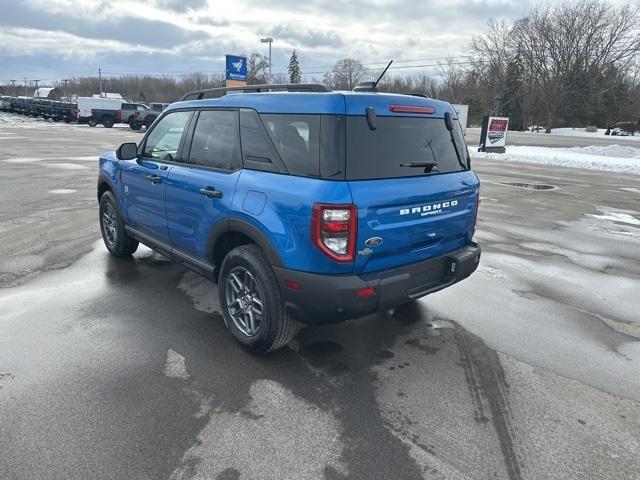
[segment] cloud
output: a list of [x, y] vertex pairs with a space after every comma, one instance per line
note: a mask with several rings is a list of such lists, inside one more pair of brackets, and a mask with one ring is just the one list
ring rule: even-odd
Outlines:
[[167, 9], [182, 13], [188, 10], [197, 10], [203, 8], [207, 5], [207, 0], [154, 0], [153, 3], [158, 7], [163, 9]]
[[80, 11], [72, 10], [65, 14], [54, 11], [50, 12], [46, 9], [33, 8], [26, 4], [9, 0], [0, 0], [0, 26], [25, 28], [48, 31], [58, 31], [89, 39], [101, 39], [112, 40], [134, 45], [140, 45], [158, 48], [169, 48], [195, 40], [209, 37], [205, 32], [188, 30], [160, 20], [147, 19], [129, 16], [120, 16], [110, 15], [105, 18], [97, 18]]
[[326, 31], [307, 29], [301, 29], [288, 25], [277, 25], [267, 32], [271, 36], [276, 37], [297, 46], [304, 46], [313, 48], [322, 46], [339, 47], [344, 44], [343, 39], [334, 31]]

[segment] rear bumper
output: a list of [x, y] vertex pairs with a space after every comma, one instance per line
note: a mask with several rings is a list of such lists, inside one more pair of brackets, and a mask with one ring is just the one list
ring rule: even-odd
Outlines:
[[[450, 286], [471, 275], [477, 268], [481, 253], [480, 246], [472, 242], [466, 246], [445, 255], [402, 267], [359, 275], [324, 275], [273, 267], [284, 299], [288, 309], [301, 321], [307, 323], [333, 323], [360, 317], [403, 304]], [[368, 297], [358, 297], [357, 292], [363, 288], [375, 287], [375, 295]], [[293, 290], [285, 287], [285, 280], [298, 282], [301, 290]]]

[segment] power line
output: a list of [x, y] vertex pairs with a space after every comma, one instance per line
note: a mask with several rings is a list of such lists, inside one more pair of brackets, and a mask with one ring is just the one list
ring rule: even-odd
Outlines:
[[[102, 69], [102, 75], [115, 75], [130, 76], [134, 75], [160, 77], [184, 77], [199, 73], [212, 75], [225, 74], [225, 70], [134, 70], [130, 71], [114, 68], [114, 69]], [[402, 70], [418, 68], [430, 68], [440, 66], [439, 62], [464, 57], [459, 56], [437, 57], [418, 59], [394, 60], [394, 66], [390, 67], [390, 70]], [[66, 78], [89, 76], [95, 76], [95, 71], [82, 71], [84, 72], [60, 73], [45, 75], [39, 75], [40, 82], [53, 81], [61, 81]], [[322, 65], [320, 66], [310, 66], [300, 73], [304, 75], [319, 75], [331, 73], [334, 65]], [[285, 74], [289, 71], [287, 66], [274, 67], [274, 75]], [[382, 66], [386, 65], [387, 61], [381, 62], [369, 62], [361, 64], [365, 67], [369, 67]], [[466, 61], [456, 61], [449, 63], [453, 65], [468, 65], [476, 62]], [[397, 65], [397, 64], [421, 62], [437, 62], [439, 63], [420, 63], [416, 65]], [[377, 70], [374, 68], [366, 68], [367, 73]]]

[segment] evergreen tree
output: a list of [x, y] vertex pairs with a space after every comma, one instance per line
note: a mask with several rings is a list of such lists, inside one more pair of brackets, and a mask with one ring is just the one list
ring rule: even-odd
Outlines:
[[291, 83], [301, 83], [301, 77], [300, 66], [296, 50], [294, 49], [291, 55], [288, 67], [288, 71]]

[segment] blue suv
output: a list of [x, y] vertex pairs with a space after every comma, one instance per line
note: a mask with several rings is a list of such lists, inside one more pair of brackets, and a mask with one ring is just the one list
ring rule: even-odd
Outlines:
[[332, 323], [403, 305], [462, 280], [477, 268], [481, 248], [473, 242], [479, 199], [479, 181], [473, 170], [457, 116], [450, 104], [416, 95], [385, 94], [374, 91], [333, 92], [320, 85], [268, 85], [195, 91], [165, 109], [138, 145], [129, 142], [100, 157], [98, 192], [102, 236], [109, 252], [116, 256], [131, 256], [140, 242], [217, 283], [224, 322], [236, 339], [251, 351], [265, 353], [286, 345], [294, 334], [296, 320], [308, 323]]

